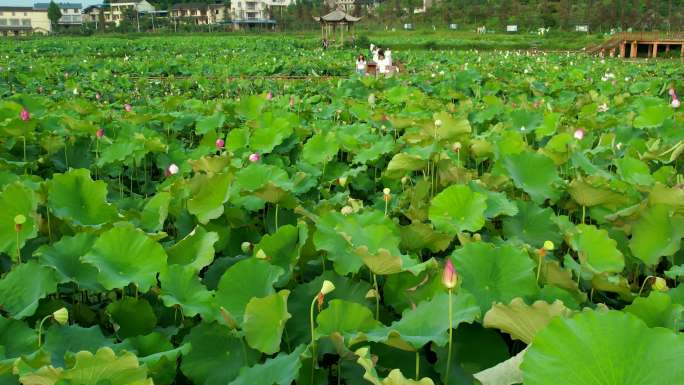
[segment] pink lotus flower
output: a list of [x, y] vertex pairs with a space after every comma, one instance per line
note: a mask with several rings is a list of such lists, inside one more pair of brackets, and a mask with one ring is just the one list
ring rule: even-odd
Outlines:
[[129, 104], [125, 104], [124, 107], [125, 111], [130, 112], [132, 110], [132, 106]]
[[96, 100], [100, 100], [101, 99], [101, 95], [98, 91], [95, 96]]
[[447, 257], [447, 260], [443, 272], [442, 278], [442, 282], [447, 289], [453, 289], [457, 285], [458, 281], [458, 275], [453, 264], [450, 257]]
[[678, 99], [673, 99], [671, 103], [672, 108], [674, 108], [676, 109], [680, 107], [680, 100]]
[[584, 129], [580, 128], [580, 129], [575, 130], [573, 135], [575, 139], [580, 140], [582, 140], [585, 134], [585, 133]]
[[269, 91], [266, 96], [267, 101], [268, 100], [272, 100], [273, 96], [273, 93], [270, 91]]
[[174, 163], [173, 163], [169, 165], [166, 170], [167, 176], [177, 174], [179, 171], [179, 167]]
[[225, 147], [225, 143], [224, 139], [218, 138], [215, 143], [217, 149], [223, 149]]
[[26, 121], [30, 120], [30, 115], [29, 111], [25, 108], [23, 108], [20, 113], [20, 118], [21, 116], [22, 121]]
[[103, 128], [99, 128], [96, 132], [96, 135], [98, 139], [104, 137], [105, 133], [104, 129]]
[[260, 159], [260, 155], [257, 153], [254, 153], [250, 154], [248, 159], [249, 159], [250, 162], [255, 163], [259, 161]]
[[671, 97], [676, 98], [677, 96], [676, 97], [676, 92], [674, 88], [670, 88], [668, 92]]

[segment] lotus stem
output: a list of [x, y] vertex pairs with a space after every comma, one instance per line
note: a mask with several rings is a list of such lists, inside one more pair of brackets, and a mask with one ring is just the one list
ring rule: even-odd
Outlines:
[[375, 274], [376, 273], [372, 273], [374, 289], [375, 291], [375, 298], [376, 306], [375, 319], [379, 321], [379, 303], [380, 299], [379, 288], [377, 282], [377, 278]]
[[279, 227], [278, 224], [278, 217], [279, 207], [277, 203], [275, 206], [275, 230], [277, 231]]
[[17, 254], [18, 264], [21, 264], [22, 260], [21, 262], [20, 246], [20, 242], [19, 231], [15, 231], [16, 237], [16, 246]]
[[639, 291], [638, 296], [639, 297], [640, 297], [642, 293], [645, 286], [649, 279], [653, 278], [657, 278], [656, 277], [652, 275], [648, 275], [644, 280]]
[[542, 253], [538, 253], [538, 267], [536, 279], [537, 284], [539, 284], [541, 270], [543, 257], [544, 257]]
[[317, 298], [317, 294], [313, 299], [310, 306], [310, 321], [311, 343], [312, 353], [311, 376], [311, 385], [315, 385], [315, 367], [317, 363], [317, 358], [315, 336], [314, 313], [314, 308]]
[[585, 224], [586, 210], [586, 206], [583, 205], [582, 208], [582, 224]]
[[42, 345], [42, 335], [43, 325], [45, 321], [53, 316], [51, 313], [50, 315], [46, 316], [40, 321], [38, 329], [38, 347], [39, 349]]
[[48, 232], [49, 242], [52, 243], [51, 224], [50, 216], [50, 212], [49, 208], [46, 208], [46, 212], [47, 222]]
[[452, 304], [452, 289], [449, 289], [448, 293], [449, 299], [448, 307], [449, 329], [448, 353], [447, 358], [447, 364], [445, 374], [445, 382], [444, 380], [445, 385], [448, 385], [452, 354], [453, 325]]
[[418, 381], [420, 376], [419, 374], [420, 372], [420, 363], [419, 356], [420, 358], [419, 352], [420, 351], [416, 350], [415, 355], [415, 380]]

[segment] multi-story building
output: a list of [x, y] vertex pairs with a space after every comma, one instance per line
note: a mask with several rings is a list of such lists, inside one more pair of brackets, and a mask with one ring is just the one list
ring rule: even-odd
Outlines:
[[[73, 26], [80, 26], [83, 22], [82, 7], [82, 3], [55, 3], [59, 6], [62, 16], [58, 21], [58, 25], [66, 27]], [[39, 10], [43, 10], [47, 12], [50, 3], [34, 3], [34, 9]]]
[[27, 35], [33, 33], [47, 34], [51, 32], [51, 24], [48, 18], [46, 9], [36, 9], [33, 7], [22, 7], [0, 6], [0, 35], [5, 36], [16, 36]]
[[155, 7], [146, 0], [114, 0], [110, 2], [109, 8], [105, 8], [104, 13], [105, 22], [109, 23], [112, 22], [118, 26], [122, 19], [126, 10], [132, 10], [138, 13], [150, 13], [155, 11]]
[[230, 12], [226, 5], [222, 4], [190, 3], [185, 3], [181, 4], [176, 4], [172, 7], [171, 16], [176, 21], [200, 25], [211, 24], [217, 24], [231, 18], [229, 14], [226, 18], [226, 11]]
[[100, 11], [103, 7], [99, 5], [92, 5], [83, 9], [82, 13], [83, 15], [83, 21], [86, 23], [92, 23], [99, 22], [99, 17]]

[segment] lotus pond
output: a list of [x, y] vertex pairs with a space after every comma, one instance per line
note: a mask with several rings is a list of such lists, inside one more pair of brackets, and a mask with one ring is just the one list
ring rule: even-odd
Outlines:
[[603, 60], [578, 54], [417, 50], [393, 53], [409, 71], [388, 79], [352, 75], [355, 50], [318, 51], [315, 41], [287, 38], [176, 37], [172, 38], [3, 40], [0, 47], [0, 384], [195, 384], [199, 385], [346, 384], [558, 384], [684, 384], [684, 287], [678, 283], [684, 275], [684, 179], [683, 175], [684, 121], [677, 94], [684, 86], [681, 62]]

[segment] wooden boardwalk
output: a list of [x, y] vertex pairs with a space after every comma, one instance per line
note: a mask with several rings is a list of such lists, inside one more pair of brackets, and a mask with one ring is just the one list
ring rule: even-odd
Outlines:
[[595, 47], [588, 49], [587, 52], [605, 56], [625, 58], [637, 58], [641, 57], [654, 58], [660, 56], [677, 57], [684, 58], [684, 33], [680, 32], [623, 32], [615, 35], [605, 42]]

